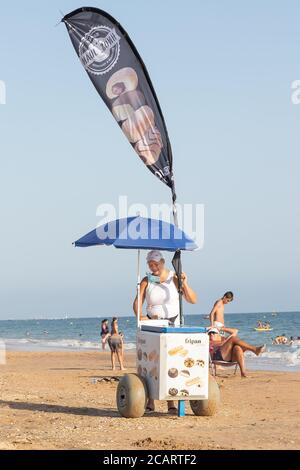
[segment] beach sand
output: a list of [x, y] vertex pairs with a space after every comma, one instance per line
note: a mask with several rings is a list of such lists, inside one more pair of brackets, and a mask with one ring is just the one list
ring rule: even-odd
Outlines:
[[[221, 388], [222, 404], [215, 417], [194, 417], [188, 405], [185, 419], [165, 414], [166, 403], [157, 403], [157, 413], [134, 420], [121, 418], [116, 408], [115, 396], [117, 383], [93, 382], [94, 378], [118, 375], [110, 370], [109, 353], [96, 352], [8, 352], [7, 366], [0, 366], [0, 449], [120, 449], [168, 449], [173, 450], [196, 449], [300, 449], [300, 373], [250, 371], [248, 379], [241, 379], [238, 374], [235, 378], [228, 368], [217, 380]], [[126, 354], [128, 372], [134, 372], [135, 354]]]

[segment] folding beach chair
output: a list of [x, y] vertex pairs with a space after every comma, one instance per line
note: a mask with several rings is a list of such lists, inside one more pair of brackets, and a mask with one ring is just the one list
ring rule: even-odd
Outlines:
[[212, 355], [213, 351], [211, 351], [209, 355], [209, 363], [212, 374], [212, 375], [216, 377], [217, 375], [217, 366], [224, 367], [224, 368], [231, 367], [235, 367], [234, 375], [236, 375], [238, 366], [238, 364], [239, 363], [230, 361], [214, 360], [212, 359]]
[[234, 374], [235, 375], [236, 375], [238, 366], [238, 363], [236, 362], [219, 361], [215, 361], [211, 360], [210, 363], [210, 365], [212, 373], [213, 376], [217, 376], [217, 366], [224, 367], [224, 368], [231, 367], [235, 367]]

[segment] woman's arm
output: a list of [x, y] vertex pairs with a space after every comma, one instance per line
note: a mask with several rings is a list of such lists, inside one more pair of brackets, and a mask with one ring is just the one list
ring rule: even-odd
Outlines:
[[229, 334], [229, 336], [228, 336], [224, 339], [222, 341], [222, 346], [228, 342], [233, 336], [237, 336], [233, 334]]
[[[146, 289], [148, 285], [148, 279], [146, 278], [144, 278], [141, 283], [140, 288], [140, 320], [147, 319], [147, 317], [144, 317], [142, 311], [143, 304], [145, 300], [146, 293]], [[138, 301], [138, 295], [137, 295], [134, 301], [133, 306], [133, 310], [136, 316], [137, 316], [138, 312], [138, 306], [139, 308]]]
[[[197, 303], [197, 295], [193, 289], [189, 286], [187, 281], [187, 277], [185, 273], [182, 273], [182, 285], [183, 295], [185, 299], [188, 303], [195, 304]], [[175, 284], [178, 290], [178, 279], [176, 275], [174, 278], [174, 280]]]
[[239, 331], [238, 329], [232, 328], [222, 327], [221, 330], [222, 331], [226, 333], [228, 333], [232, 336], [237, 336]]

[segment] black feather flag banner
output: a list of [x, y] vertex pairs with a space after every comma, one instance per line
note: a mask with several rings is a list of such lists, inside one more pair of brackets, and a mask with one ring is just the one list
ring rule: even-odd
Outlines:
[[77, 10], [65, 16], [62, 20], [66, 25], [71, 41], [82, 64], [98, 92], [111, 112], [139, 157], [154, 175], [171, 188], [174, 202], [176, 201], [172, 160], [172, 151], [164, 119], [158, 99], [146, 68], [137, 50], [125, 30], [115, 19], [105, 12], [96, 8], [88, 8], [84, 7]]

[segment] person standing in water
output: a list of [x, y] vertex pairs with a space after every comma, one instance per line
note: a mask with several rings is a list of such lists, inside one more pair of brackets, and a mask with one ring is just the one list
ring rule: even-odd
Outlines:
[[237, 337], [238, 329], [225, 327], [224, 315], [225, 305], [232, 302], [234, 298], [234, 294], [230, 291], [225, 293], [223, 297], [215, 302], [214, 306], [210, 313], [210, 328], [217, 328], [217, 329], [230, 334]]

